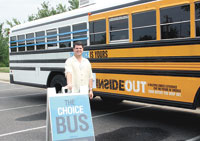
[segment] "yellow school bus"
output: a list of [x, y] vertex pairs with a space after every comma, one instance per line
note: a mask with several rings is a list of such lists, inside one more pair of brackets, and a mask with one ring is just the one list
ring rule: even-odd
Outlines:
[[107, 100], [113, 100], [105, 97], [105, 96], [123, 99], [127, 99], [137, 101], [182, 107], [195, 109], [199, 105], [200, 101], [199, 87], [200, 85], [200, 30], [200, 0], [161, 0], [159, 1], [137, 1], [117, 8], [113, 7], [104, 11], [90, 13], [89, 20], [90, 24], [93, 29], [90, 29], [90, 39], [93, 39], [93, 44], [98, 44], [102, 42], [107, 44], [90, 48], [90, 60], [92, 63], [93, 70], [96, 74], [96, 85], [95, 94], [103, 97]]
[[42, 87], [55, 87], [58, 92], [66, 83], [64, 72], [64, 64], [66, 59], [73, 55], [72, 48], [75, 41], [82, 41], [86, 46], [84, 49], [84, 57], [88, 58], [91, 62], [94, 75], [94, 82], [96, 85], [93, 90], [95, 95], [101, 97], [104, 101], [119, 102], [123, 100], [128, 100], [180, 107], [194, 109], [200, 106], [200, 9], [200, 0], [127, 0], [119, 3], [101, 4], [97, 2], [82, 8], [55, 16], [20, 25], [11, 29], [10, 38], [10, 73], [11, 83], [21, 84]]

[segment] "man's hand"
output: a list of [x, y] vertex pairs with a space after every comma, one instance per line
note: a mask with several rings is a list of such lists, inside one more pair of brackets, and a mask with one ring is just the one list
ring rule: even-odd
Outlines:
[[92, 99], [93, 97], [93, 91], [91, 89], [89, 92], [89, 98]]
[[69, 85], [65, 86], [68, 90], [72, 91], [72, 84], [67, 84]]

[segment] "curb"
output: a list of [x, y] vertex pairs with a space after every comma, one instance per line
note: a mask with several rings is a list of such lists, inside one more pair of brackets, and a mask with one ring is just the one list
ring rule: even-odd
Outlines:
[[0, 81], [4, 81], [9, 82], [10, 80], [9, 73], [4, 73], [0, 72]]

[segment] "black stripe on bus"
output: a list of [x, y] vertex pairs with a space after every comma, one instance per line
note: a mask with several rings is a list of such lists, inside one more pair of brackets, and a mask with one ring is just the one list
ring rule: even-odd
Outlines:
[[[94, 59], [90, 59], [88, 60], [92, 63], [98, 63], [115, 62], [124, 62], [122, 63], [131, 62], [163, 62], [200, 62], [200, 56], [168, 56], [170, 57], [164, 56], [166, 57], [136, 57], [118, 58], [104, 58]], [[45, 59], [47, 60], [41, 59], [42, 60], [38, 59], [39, 60], [10, 60], [10, 63], [65, 63], [66, 59]]]
[[35, 87], [42, 88], [47, 88], [47, 86], [42, 84], [38, 84], [25, 82], [15, 81], [13, 81], [9, 83], [22, 85]]
[[[140, 75], [149, 75], [164, 76], [168, 76], [185, 77], [200, 77], [200, 71], [190, 71], [174, 70], [141, 70], [137, 69], [139, 70], [127, 69], [93, 69], [93, 73], [102, 73], [119, 74], [123, 74]], [[59, 68], [51, 67], [41, 67], [40, 71], [55, 71], [64, 72], [65, 68], [64, 67]]]
[[142, 97], [135, 96], [131, 95], [131, 96], [123, 94], [111, 93], [97, 91], [93, 90], [95, 91], [93, 92], [95, 96], [103, 96], [101, 97], [106, 96], [111, 98], [114, 97], [112, 98], [117, 98], [126, 100], [130, 100], [140, 102], [155, 104], [161, 105], [165, 105], [177, 107], [192, 109], [195, 109], [196, 108], [193, 103], [189, 103], [185, 102], [174, 101], [159, 99], [150, 98]]
[[119, 74], [123, 74], [140, 75], [149, 75], [164, 76], [168, 76], [185, 77], [200, 77], [200, 71], [193, 71], [177, 70], [144, 70], [136, 69], [138, 70], [134, 69], [136, 70], [130, 69], [93, 69], [93, 73], [104, 73]]
[[47, 60], [41, 59], [42, 60], [37, 59], [39, 60], [10, 60], [10, 63], [65, 63], [66, 59], [45, 59]]
[[35, 71], [35, 67], [10, 67], [10, 70], [22, 70], [31, 71]]
[[[90, 46], [84, 47], [85, 52], [86, 51], [93, 50], [98, 50], [115, 49], [132, 48], [138, 48], [153, 47], [157, 47], [172, 46], [191, 45], [200, 44], [200, 38], [196, 38], [192, 39], [193, 38], [190, 38], [186, 39], [182, 39], [164, 40], [157, 41], [141, 42], [128, 43], [114, 44], [102, 45]], [[72, 52], [73, 50], [73, 48], [69, 47], [67, 48], [61, 48], [46, 50], [29, 51], [21, 52], [12, 52], [11, 51], [10, 56], [15, 55], [35, 54], [55, 53], [64, 52]]]
[[[49, 67], [42, 67], [41, 66], [40, 71], [53, 71], [64, 72], [65, 70], [65, 68], [61, 68]], [[31, 71], [35, 71], [35, 68], [33, 67], [10, 67], [10, 70], [18, 70]]]
[[51, 71], [64, 72], [65, 70], [65, 68], [60, 68], [46, 67], [41, 67], [40, 70], [43, 71]]
[[117, 62], [115, 63], [120, 62], [124, 62], [122, 63], [131, 62], [155, 62], [153, 63], [158, 62], [200, 62], [200, 56], [165, 56], [163, 57], [130, 57], [124, 58], [126, 57], [120, 58], [107, 58], [93, 59], [89, 59], [91, 63], [96, 63]]
[[52, 53], [67, 52], [72, 52], [73, 50], [73, 48], [69, 47], [67, 48], [60, 48], [56, 49], [42, 50], [31, 51], [19, 52], [12, 52], [11, 51], [10, 56], [15, 55], [20, 55], [35, 54], [41, 54]]

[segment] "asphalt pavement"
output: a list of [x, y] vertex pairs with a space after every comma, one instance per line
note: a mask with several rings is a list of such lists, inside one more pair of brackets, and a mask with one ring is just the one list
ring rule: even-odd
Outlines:
[[[97, 97], [90, 101], [94, 128], [95, 137], [96, 141], [200, 141], [200, 114], [198, 110], [189, 110], [178, 108], [163, 106], [159, 106], [135, 102], [125, 101], [117, 105], [105, 103], [98, 97]], [[0, 81], [0, 141], [46, 141], [46, 89], [11, 84], [5, 81]]]

